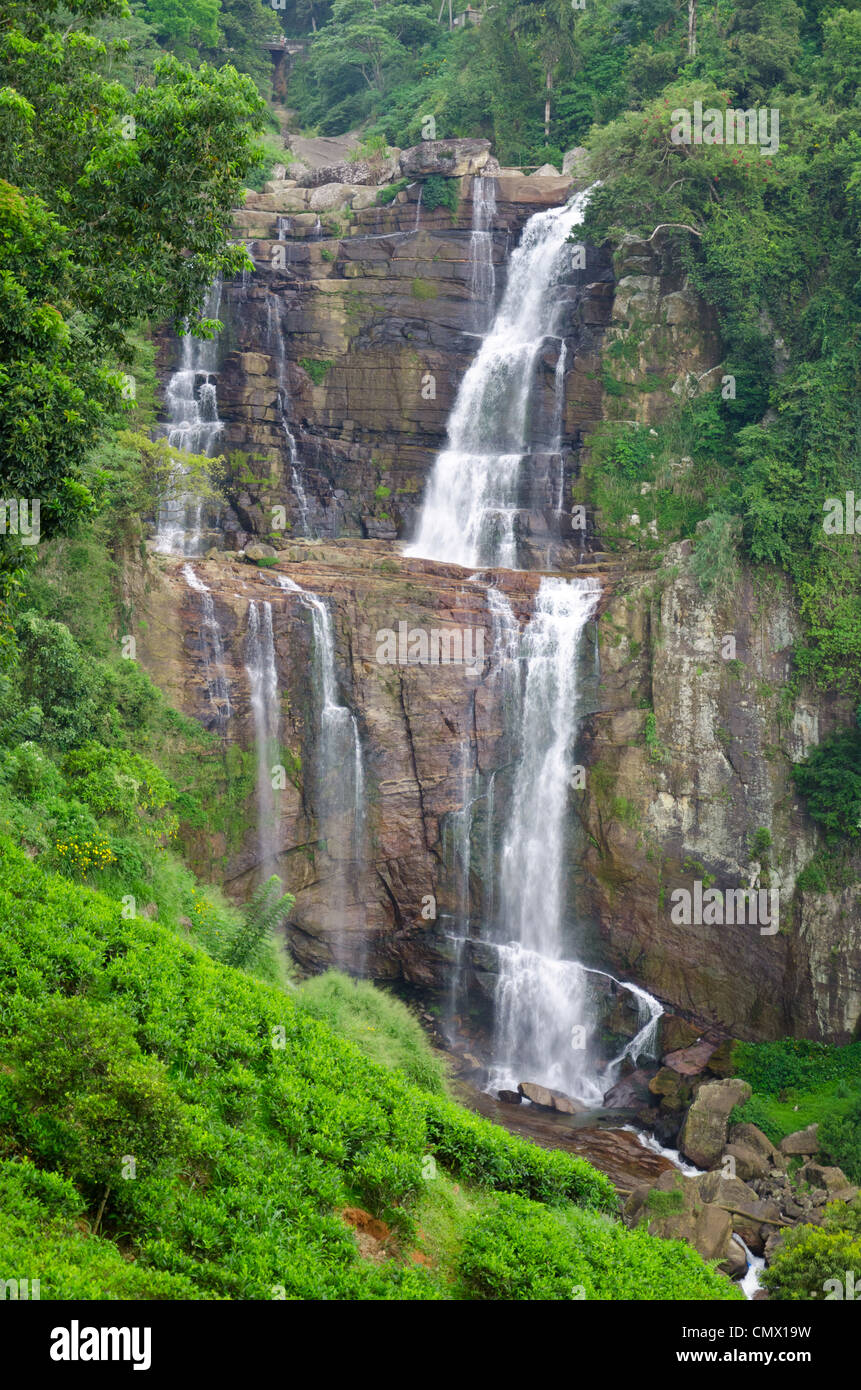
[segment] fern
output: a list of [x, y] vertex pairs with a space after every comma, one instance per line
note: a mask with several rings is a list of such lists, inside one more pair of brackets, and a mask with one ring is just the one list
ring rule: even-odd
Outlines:
[[247, 967], [256, 961], [264, 948], [272, 939], [274, 930], [288, 914], [294, 903], [293, 895], [281, 893], [281, 880], [277, 875], [273, 875], [259, 886], [243, 909], [243, 921], [229, 945], [224, 957], [225, 963], [235, 967]]

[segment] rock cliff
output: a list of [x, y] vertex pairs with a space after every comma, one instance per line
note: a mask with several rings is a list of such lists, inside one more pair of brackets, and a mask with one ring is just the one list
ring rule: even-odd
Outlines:
[[[604, 591], [594, 636], [601, 674], [590, 685], [580, 758], [588, 774], [569, 804], [577, 849], [568, 868], [582, 955], [653, 990], [672, 1015], [745, 1038], [795, 1033], [845, 1041], [861, 1018], [861, 933], [857, 885], [821, 894], [798, 888], [798, 876], [820, 847], [793, 789], [789, 767], [849, 714], [839, 703], [788, 683], [798, 613], [782, 580], [742, 573], [729, 599], [704, 594], [690, 569], [692, 542], [601, 552], [601, 521], [585, 493], [590, 534], [559, 528], [540, 486], [524, 498], [527, 570], [483, 575], [401, 556], [461, 377], [477, 348], [481, 326], [473, 285], [474, 173], [487, 151], [471, 151], [459, 179], [457, 207], [423, 208], [419, 196], [429, 169], [405, 166], [407, 185], [381, 206], [374, 185], [276, 180], [236, 213], [237, 232], [252, 250], [256, 273], [223, 288], [217, 393], [228, 476], [226, 504], [209, 518], [213, 551], [190, 564], [212, 594], [233, 708], [224, 743], [248, 749], [255, 741], [246, 662], [249, 602], [271, 603], [286, 784], [277, 794], [279, 852], [273, 865], [297, 900], [288, 931], [292, 953], [309, 970], [334, 961], [447, 998], [456, 968], [468, 987], [463, 1007], [479, 1027], [493, 986], [493, 961], [477, 942], [456, 963], [450, 925], [462, 918], [466, 886], [474, 920], [488, 908], [493, 813], [486, 810], [488, 786], [505, 787], [504, 689], [486, 659], [477, 678], [462, 666], [387, 665], [377, 659], [379, 631], [472, 629], [490, 653], [495, 639], [487, 585], [503, 589], [521, 623], [528, 617], [542, 567], [600, 575]], [[577, 483], [596, 427], [625, 417], [647, 428], [663, 419], [683, 391], [711, 389], [720, 379], [721, 346], [715, 323], [660, 239], [625, 239], [617, 258], [588, 247], [585, 268], [567, 288], [561, 455], [566, 495]], [[277, 582], [280, 573], [325, 601], [332, 613], [339, 690], [360, 731], [367, 779], [367, 853], [354, 862], [322, 841], [311, 776], [319, 718], [308, 608]], [[147, 628], [138, 641], [142, 659], [181, 709], [214, 722], [202, 655], [200, 598], [173, 559], [150, 556], [145, 573], [129, 571], [126, 597]], [[572, 180], [499, 171], [489, 243], [498, 294], [509, 252], [530, 215], [569, 196]], [[673, 894], [699, 881], [707, 887], [779, 889], [777, 928], [673, 922]], [[246, 825], [232, 846], [197, 840], [198, 867], [244, 896], [262, 868], [251, 794]], [[465, 885], [458, 847], [467, 771], [480, 780]], [[549, 345], [533, 407], [549, 416], [556, 395], [559, 349]], [[255, 568], [236, 555], [252, 539], [273, 544], [274, 569]], [[159, 357], [165, 375], [178, 363], [177, 343], [164, 338]], [[630, 1033], [636, 1024], [618, 1007], [607, 1028]], [[608, 390], [608, 377], [632, 391]]]

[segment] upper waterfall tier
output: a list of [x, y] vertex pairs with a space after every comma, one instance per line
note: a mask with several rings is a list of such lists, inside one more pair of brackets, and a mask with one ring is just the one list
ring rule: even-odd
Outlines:
[[572, 270], [570, 234], [582, 222], [590, 191], [586, 189], [565, 206], [536, 213], [526, 225], [521, 241], [511, 257], [505, 291], [496, 316], [461, 384], [448, 425], [447, 447], [438, 455], [430, 478], [415, 538], [405, 553], [476, 568], [487, 564], [516, 569], [518, 557], [517, 516], [523, 505], [523, 491], [532, 481], [522, 466], [525, 457], [550, 441], [542, 437], [531, 407], [537, 362], [544, 344], [564, 331], [565, 299], [559, 287]]

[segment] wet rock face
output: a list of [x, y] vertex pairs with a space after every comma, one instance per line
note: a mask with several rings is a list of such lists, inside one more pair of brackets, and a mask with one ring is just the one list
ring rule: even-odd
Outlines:
[[[440, 913], [458, 914], [457, 892], [445, 867], [447, 830], [464, 800], [459, 750], [477, 748], [483, 773], [504, 766], [499, 696], [485, 680], [468, 687], [456, 669], [377, 668], [368, 633], [406, 619], [417, 624], [480, 623], [466, 572], [402, 561], [393, 542], [409, 534], [458, 389], [479, 342], [471, 263], [471, 175], [463, 174], [457, 211], [418, 205], [423, 171], [388, 206], [347, 159], [339, 175], [305, 188], [279, 178], [236, 213], [237, 234], [251, 247], [256, 272], [223, 288], [217, 391], [229, 476], [227, 505], [208, 519], [207, 542], [232, 552], [254, 543], [281, 552], [308, 531], [327, 543], [295, 548], [298, 582], [332, 600], [340, 682], [367, 744], [373, 854], [348, 903], [349, 933], [368, 973], [430, 989], [449, 989], [453, 970], [464, 969], [471, 1003], [485, 1024], [496, 983], [494, 953], [475, 941], [458, 962], [456, 945], [421, 914], [423, 895], [434, 894]], [[847, 1042], [861, 1018], [861, 906], [857, 885], [822, 893], [797, 890], [798, 877], [821, 843], [794, 791], [790, 767], [853, 712], [803, 685], [788, 690], [799, 616], [786, 586], [742, 573], [731, 598], [720, 604], [703, 593], [691, 569], [691, 542], [681, 542], [645, 563], [633, 548], [615, 561], [596, 635], [601, 684], [589, 702], [578, 759], [587, 767], [585, 787], [572, 795], [572, 828], [580, 838], [568, 874], [581, 940], [593, 960], [645, 986], [677, 1014], [675, 1051], [691, 1045], [711, 1025], [748, 1039], [794, 1033]], [[615, 261], [587, 247], [585, 272], [565, 285], [564, 490], [569, 491], [595, 422], [617, 418], [657, 424], [686, 390], [713, 389], [720, 379], [721, 347], [714, 322], [661, 241], [628, 237]], [[140, 601], [164, 612], [139, 646], [178, 704], [245, 750], [253, 743], [242, 648], [249, 596], [269, 584], [288, 744], [308, 768], [313, 756], [309, 618], [251, 567], [212, 566], [213, 597], [226, 630], [237, 706], [229, 726], [204, 689], [195, 598], [175, 576]], [[301, 775], [282, 793], [284, 875], [297, 900], [291, 947], [309, 969], [330, 963], [332, 916], [310, 789]], [[512, 249], [530, 215], [569, 196], [571, 175], [532, 177], [502, 169], [497, 176], [491, 253], [499, 299]], [[579, 537], [560, 534], [547, 495], [554, 473], [549, 444], [534, 451], [523, 499], [522, 564], [571, 571], [580, 557]], [[693, 893], [701, 890], [779, 892], [779, 922], [674, 919], [675, 893]], [[241, 849], [198, 840], [201, 870], [242, 896], [254, 880], [256, 850], [250, 828]], [[541, 431], [553, 417], [559, 347], [547, 341], [532, 409]], [[509, 575], [504, 584], [524, 621], [539, 578], [536, 573]], [[484, 886], [475, 872], [469, 886], [476, 920], [485, 910]], [[163, 374], [177, 364], [177, 343], [165, 337], [159, 353]], [[682, 1115], [666, 1102], [664, 1139], [675, 1138]], [[622, 396], [602, 389], [605, 368], [632, 391]], [[460, 149], [454, 160], [482, 161], [487, 151]], [[429, 144], [414, 154], [417, 161], [435, 159]], [[608, 1032], [626, 1032], [606, 1011]], [[677, 1075], [675, 1099], [690, 1101]]]
[[[390, 205], [376, 205], [377, 189], [351, 180], [354, 166], [346, 160], [343, 179], [319, 183], [320, 169], [302, 176], [313, 188], [275, 179], [235, 214], [237, 235], [251, 248], [256, 273], [223, 287], [217, 388], [219, 414], [225, 425], [219, 444], [229, 463], [228, 507], [220, 515], [227, 549], [241, 548], [250, 538], [273, 542], [272, 527], [279, 527], [282, 541], [303, 534], [391, 539], [411, 535], [427, 476], [446, 438], [447, 421], [461, 380], [477, 350], [482, 325], [472, 288], [472, 170], [487, 163], [487, 141], [428, 142], [400, 157], [423, 163], [453, 156], [461, 195], [456, 212], [419, 206], [425, 168]], [[609, 309], [610, 256], [588, 249], [585, 271], [574, 271], [560, 291], [567, 298], [566, 410], [562, 441], [565, 475], [572, 476], [582, 435], [601, 413], [596, 351]], [[524, 562], [545, 564], [559, 536], [556, 504], [558, 465], [550, 458], [556, 406], [558, 341], [548, 340], [534, 402], [538, 439], [533, 477], [524, 480]], [[543, 208], [557, 206], [572, 191], [571, 177], [536, 178], [508, 172], [497, 179], [491, 250], [498, 300], [504, 285], [507, 259], [529, 217]], [[165, 376], [178, 361], [176, 341], [164, 339], [159, 358]], [[576, 564], [583, 535], [565, 540]], [[548, 454], [540, 455], [542, 431]]]
[[[819, 837], [794, 789], [791, 766], [852, 714], [845, 703], [803, 686], [786, 699], [794, 642], [801, 629], [788, 587], [774, 578], [764, 593], [744, 570], [730, 599], [722, 603], [703, 593], [691, 569], [691, 544], [684, 542], [667, 547], [661, 573], [637, 572], [629, 559], [600, 620], [601, 708], [586, 721], [584, 758], [588, 772], [580, 812], [589, 832], [582, 865], [586, 880], [580, 901], [610, 962], [679, 1011], [748, 1039], [794, 1034], [850, 1041], [861, 1013], [861, 952], [857, 886], [823, 894], [797, 889], [798, 876], [819, 848]], [[695, 912], [697, 883], [703, 896], [711, 887], [721, 894], [721, 910]], [[757, 914], [736, 912], [735, 892], [755, 888]]]
[[[138, 650], [144, 663], [176, 705], [222, 735], [226, 746], [254, 750], [255, 731], [247, 666], [250, 604], [270, 603], [280, 711], [280, 762], [286, 769], [285, 785], [276, 792], [278, 853], [261, 863], [253, 787], [249, 788], [247, 829], [238, 848], [199, 842], [196, 865], [205, 878], [217, 875], [230, 893], [245, 898], [264, 872], [278, 872], [297, 901], [288, 926], [289, 947], [304, 969], [317, 970], [336, 962], [374, 977], [442, 991], [448, 984], [449, 950], [439, 921], [448, 906], [444, 853], [445, 822], [462, 804], [461, 746], [466, 741], [482, 766], [491, 769], [506, 762], [500, 692], [487, 678], [489, 661], [410, 664], [390, 660], [389, 637], [400, 629], [429, 633], [471, 632], [476, 654], [493, 650], [485, 592], [462, 569], [416, 560], [395, 562], [384, 542], [344, 542], [321, 545], [299, 544], [278, 554], [275, 568], [259, 568], [237, 557], [190, 561], [194, 574], [209, 588], [221, 637], [224, 676], [230, 699], [230, 719], [219, 725], [213, 705], [211, 677], [203, 657], [201, 596], [183, 579], [183, 562], [156, 558], [148, 587], [137, 596], [139, 614], [146, 619]], [[314, 769], [320, 748], [320, 691], [315, 688], [314, 637], [308, 608], [295, 593], [279, 588], [278, 573], [324, 600], [332, 615], [339, 700], [356, 714], [364, 758], [367, 852], [357, 861], [322, 840]], [[520, 573], [497, 577], [522, 621], [530, 613], [540, 576]]]

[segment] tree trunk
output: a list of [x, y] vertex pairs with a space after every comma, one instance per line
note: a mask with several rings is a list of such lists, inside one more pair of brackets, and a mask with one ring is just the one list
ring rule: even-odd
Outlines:
[[697, 0], [688, 0], [688, 57], [693, 58], [696, 54], [696, 35], [697, 13]]
[[549, 69], [546, 74], [546, 92], [544, 125], [545, 145], [549, 145], [550, 139], [551, 102], [552, 82], [552, 73]]

